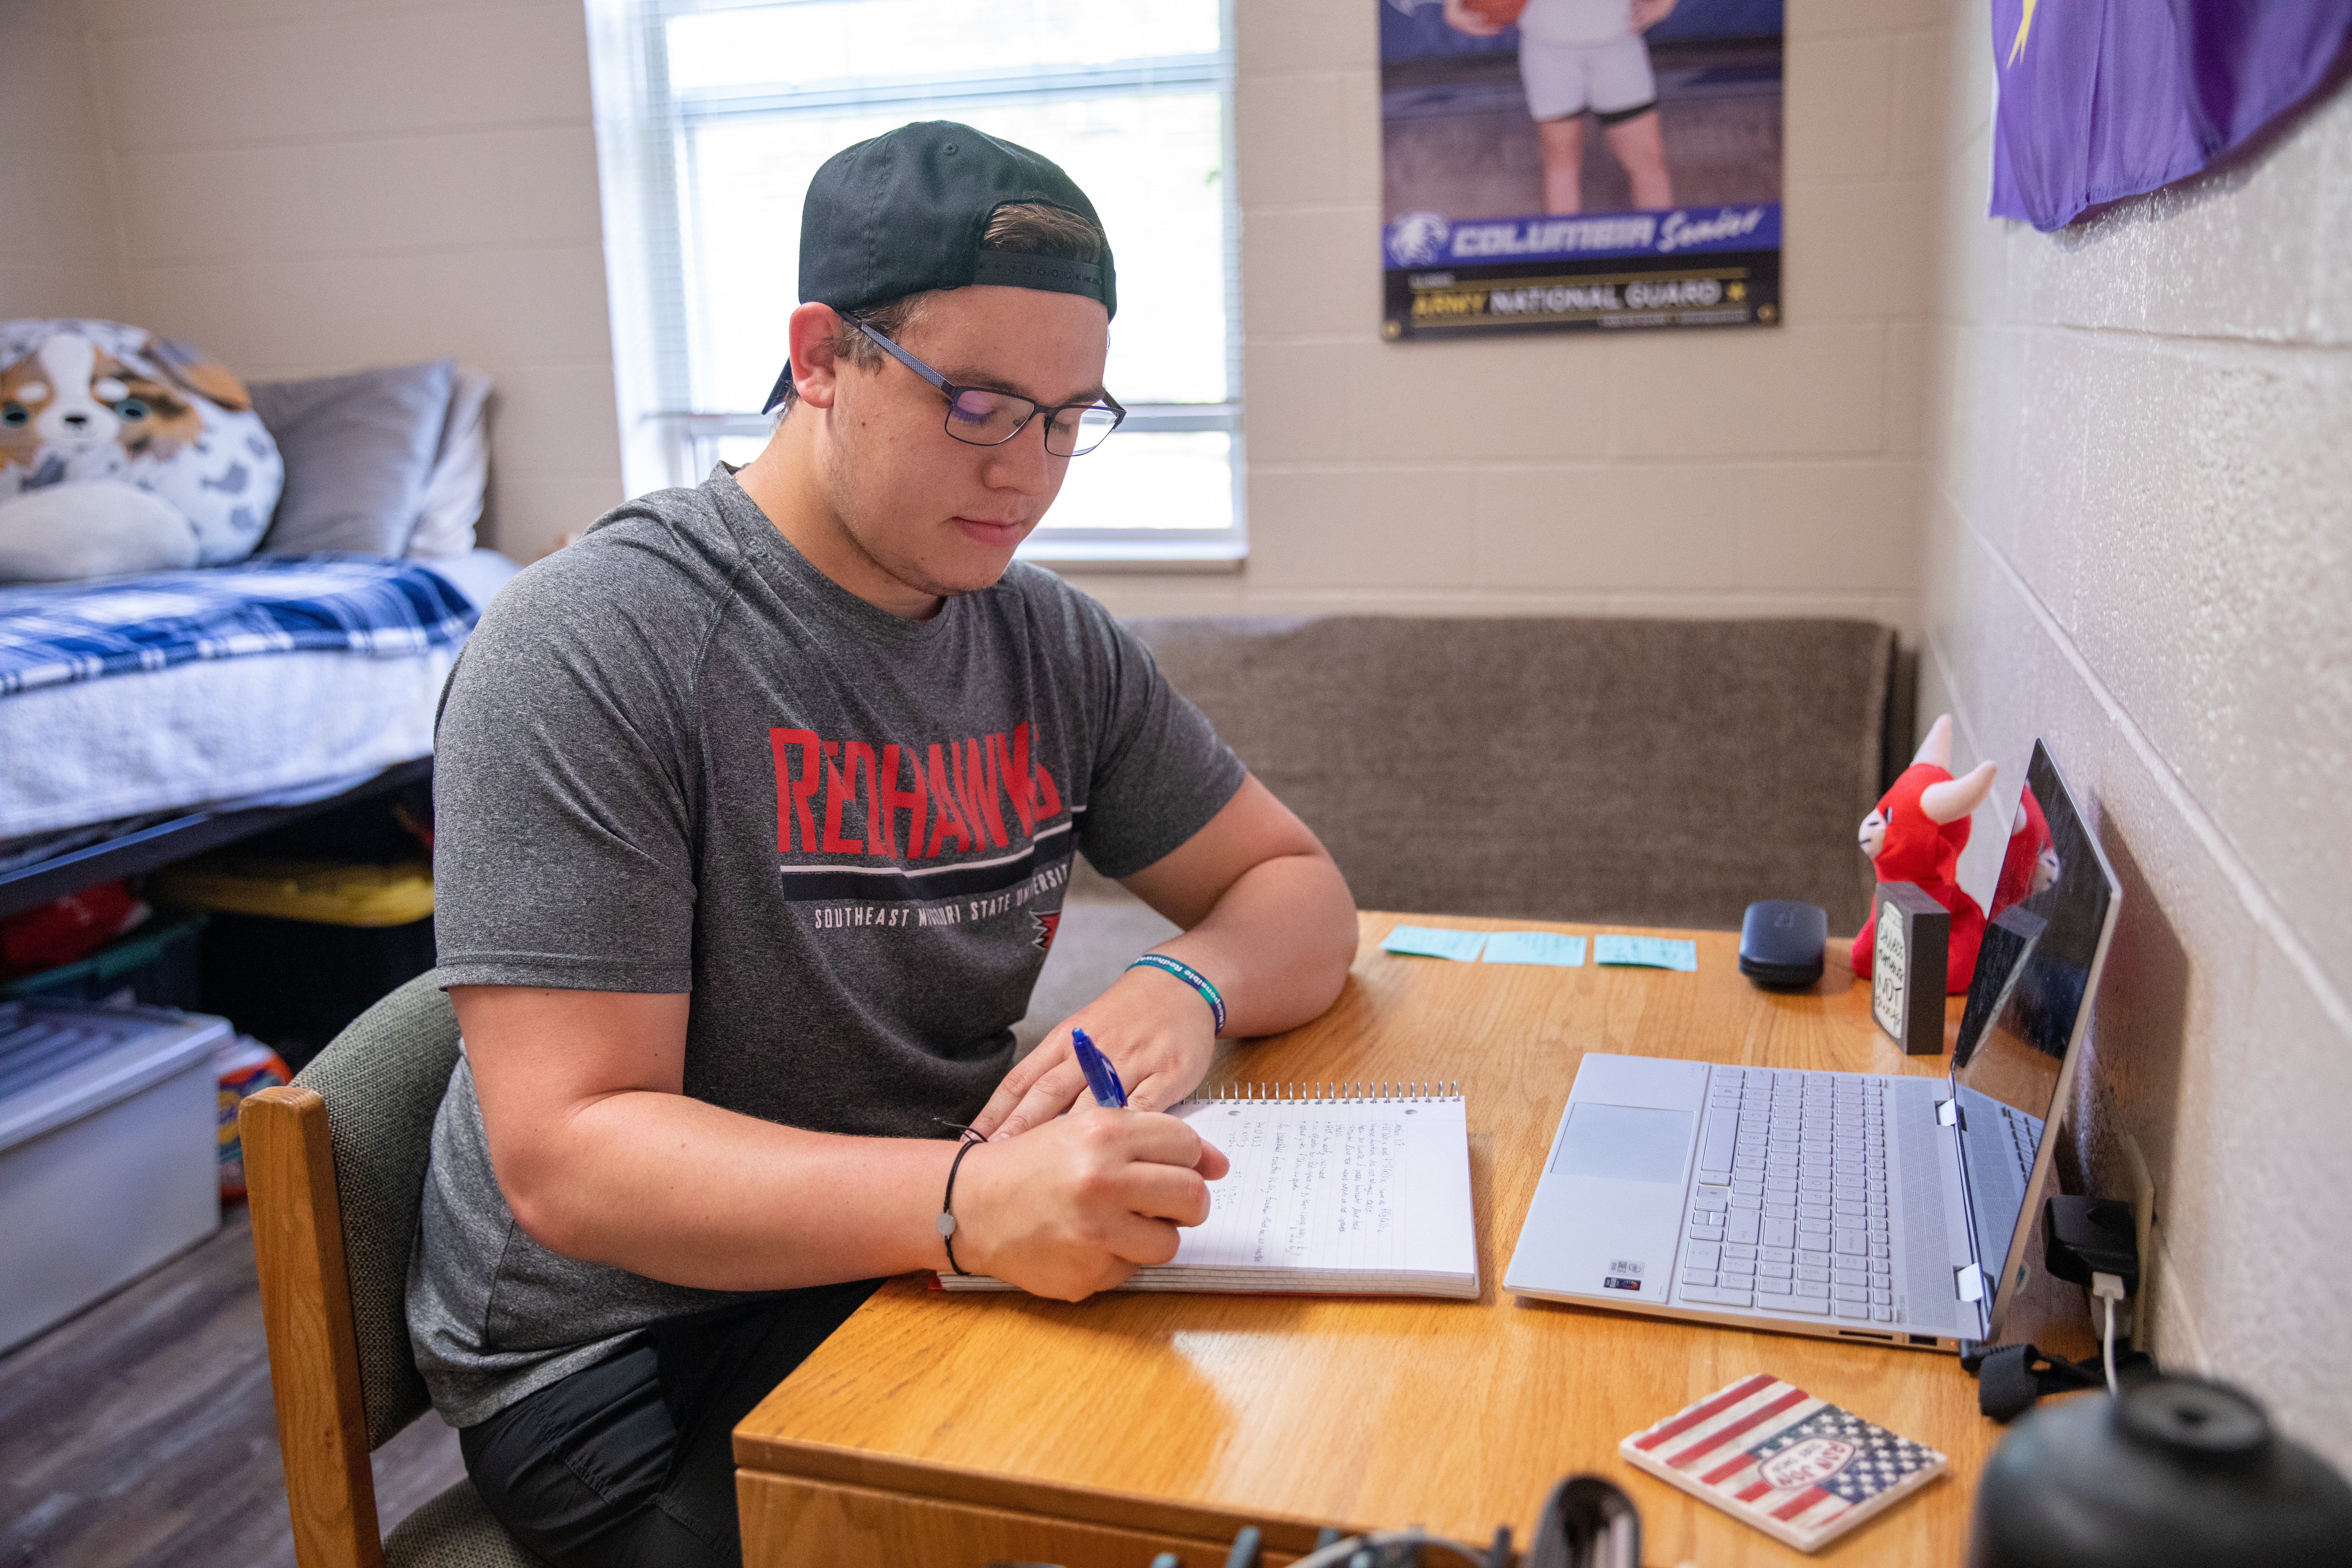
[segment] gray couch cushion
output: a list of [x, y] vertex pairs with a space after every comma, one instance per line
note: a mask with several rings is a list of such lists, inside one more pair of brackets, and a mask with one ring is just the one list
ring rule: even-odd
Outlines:
[[1444, 619], [1340, 616], [1300, 619], [1150, 618], [1131, 623], [1176, 686], [1199, 705], [1250, 768], [1324, 839], [1363, 909], [1733, 929], [1755, 899], [1801, 899], [1822, 905], [1834, 930], [1853, 931], [1866, 915], [1872, 876], [1854, 833], [1878, 796], [1893, 635], [1874, 623], [1828, 620]]

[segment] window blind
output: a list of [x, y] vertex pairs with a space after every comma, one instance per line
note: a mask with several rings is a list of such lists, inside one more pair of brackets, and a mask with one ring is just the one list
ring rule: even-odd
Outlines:
[[1230, 0], [1042, 0], [983, 5], [969, 0], [587, 0], [625, 476], [631, 493], [700, 480], [714, 461], [744, 462], [765, 443], [773, 423], [757, 410], [785, 357], [785, 321], [795, 304], [801, 201], [816, 166], [844, 147], [915, 119], [953, 118], [1054, 157], [1094, 199], [1115, 250], [1120, 291], [1105, 383], [1130, 416], [1104, 447], [1071, 462], [1061, 495], [1022, 553], [1072, 564], [1231, 563], [1245, 553], [1239, 412], [1237, 226], [1232, 173]]

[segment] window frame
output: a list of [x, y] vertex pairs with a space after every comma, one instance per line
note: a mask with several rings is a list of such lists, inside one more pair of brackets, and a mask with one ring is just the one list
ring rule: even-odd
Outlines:
[[1085, 570], [1238, 570], [1248, 553], [1241, 391], [1240, 205], [1234, 166], [1234, 0], [1219, 0], [1217, 51], [1100, 63], [850, 79], [819, 90], [728, 88], [674, 90], [667, 61], [667, 22], [678, 16], [789, 4], [792, 0], [586, 0], [625, 486], [629, 494], [701, 481], [725, 443], [767, 437], [777, 418], [754, 412], [696, 407], [688, 291], [688, 221], [682, 179], [693, 134], [703, 126], [751, 118], [786, 119], [856, 110], [903, 110], [908, 119], [950, 116], [969, 107], [1204, 87], [1218, 94], [1226, 400], [1215, 403], [1131, 403], [1115, 443], [1159, 433], [1216, 431], [1227, 435], [1232, 521], [1217, 530], [1043, 524], [1018, 550], [1020, 559]]

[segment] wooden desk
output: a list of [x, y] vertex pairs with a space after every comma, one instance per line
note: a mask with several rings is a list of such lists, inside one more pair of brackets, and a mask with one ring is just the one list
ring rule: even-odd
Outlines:
[[[1366, 913], [1351, 981], [1328, 1015], [1290, 1035], [1224, 1049], [1211, 1080], [1460, 1079], [1466, 1096], [1482, 1292], [1478, 1301], [1106, 1294], [1076, 1306], [1022, 1297], [940, 1295], [920, 1276], [890, 1282], [744, 1420], [734, 1436], [747, 1564], [956, 1568], [1021, 1559], [1086, 1568], [1144, 1568], [1156, 1551], [1177, 1551], [1190, 1568], [1215, 1568], [1241, 1524], [1265, 1524], [1269, 1561], [1284, 1563], [1310, 1548], [1318, 1524], [1427, 1527], [1482, 1542], [1504, 1521], [1522, 1542], [1549, 1485], [1569, 1472], [1599, 1471], [1623, 1485], [1641, 1507], [1650, 1563], [1717, 1568], [1807, 1559], [1618, 1459], [1619, 1439], [1742, 1375], [1766, 1370], [1950, 1455], [1954, 1473], [1819, 1554], [1819, 1562], [1958, 1563], [1975, 1479], [2000, 1431], [1977, 1415], [1975, 1384], [1950, 1356], [1515, 1300], [1501, 1279], [1581, 1052], [1590, 1049], [1780, 1067], [1937, 1074], [1948, 1058], [1906, 1058], [1869, 1022], [1867, 986], [1834, 970], [1811, 993], [1763, 994], [1738, 974], [1734, 935], [1688, 932], [1699, 942], [1698, 973], [1467, 964], [1383, 954], [1376, 945], [1400, 916]], [[2079, 1356], [2090, 1343], [2081, 1292], [2063, 1286], [2021, 1308], [2011, 1335]], [[1528, 928], [1532, 922], [1445, 919], [1449, 926]]]

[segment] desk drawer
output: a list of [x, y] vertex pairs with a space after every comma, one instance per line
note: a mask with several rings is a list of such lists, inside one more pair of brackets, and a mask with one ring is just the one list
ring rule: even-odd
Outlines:
[[[1177, 1552], [1187, 1568], [1223, 1568], [1232, 1544], [1072, 1521], [739, 1469], [738, 1496], [747, 1568], [790, 1568], [820, 1562], [831, 1568], [980, 1568], [997, 1562], [1030, 1562], [1075, 1568], [1145, 1568], [1159, 1552]], [[1262, 1560], [1273, 1568], [1296, 1562], [1295, 1554], [1268, 1550]]]

